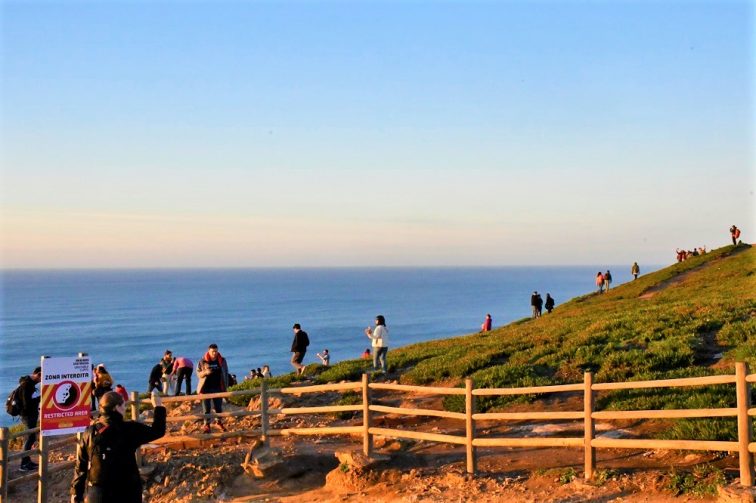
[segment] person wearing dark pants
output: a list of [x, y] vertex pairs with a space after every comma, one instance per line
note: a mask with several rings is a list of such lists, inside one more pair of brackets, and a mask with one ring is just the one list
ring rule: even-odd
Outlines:
[[[41, 379], [41, 367], [36, 367], [31, 375], [24, 376], [18, 381], [22, 391], [21, 396], [21, 418], [26, 428], [30, 430], [36, 428], [39, 416], [39, 408], [40, 398], [36, 387]], [[31, 456], [27, 455], [22, 458], [20, 468], [21, 471], [34, 471], [38, 467], [37, 463], [31, 462]], [[28, 451], [32, 449], [37, 439], [36, 433], [30, 433], [24, 443], [23, 450]]]
[[[216, 344], [210, 344], [206, 353], [197, 365], [198, 385], [198, 394], [204, 394], [224, 392], [228, 389], [228, 369], [226, 361], [220, 353]], [[203, 414], [210, 414], [211, 406], [217, 414], [222, 412], [222, 398], [202, 399]], [[211, 418], [207, 417], [204, 420], [203, 433], [210, 433]], [[221, 431], [226, 431], [220, 418], [217, 418], [216, 422]]]
[[298, 376], [303, 375], [306, 365], [303, 364], [303, 360], [310, 342], [308, 335], [301, 327], [299, 323], [293, 325], [294, 336], [291, 347], [292, 357], [291, 362], [295, 369]]
[[173, 367], [172, 373], [176, 375], [176, 385], [175, 394], [176, 396], [180, 395], [181, 386], [185, 378], [186, 381], [186, 395], [191, 395], [191, 381], [193, 370], [193, 363], [189, 358], [183, 357], [179, 357], [175, 359]]

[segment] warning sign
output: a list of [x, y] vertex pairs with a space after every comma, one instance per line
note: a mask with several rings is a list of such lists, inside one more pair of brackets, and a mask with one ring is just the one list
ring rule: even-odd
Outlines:
[[43, 435], [50, 436], [81, 432], [90, 424], [91, 402], [91, 368], [89, 356], [78, 357], [42, 357], [41, 404], [41, 430]]

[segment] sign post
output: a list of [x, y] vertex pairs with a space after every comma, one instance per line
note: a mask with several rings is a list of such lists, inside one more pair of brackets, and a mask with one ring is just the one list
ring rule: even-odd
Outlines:
[[91, 405], [91, 366], [89, 356], [83, 355], [74, 357], [42, 357], [41, 404], [40, 403], [41, 415], [40, 424], [41, 436], [52, 436], [83, 432], [90, 423]]

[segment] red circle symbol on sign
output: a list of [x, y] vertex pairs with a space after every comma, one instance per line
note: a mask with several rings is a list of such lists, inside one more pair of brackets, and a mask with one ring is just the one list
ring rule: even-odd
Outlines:
[[53, 400], [57, 408], [61, 410], [67, 410], [73, 408], [78, 404], [81, 392], [78, 385], [71, 381], [64, 381], [57, 384], [53, 396]]

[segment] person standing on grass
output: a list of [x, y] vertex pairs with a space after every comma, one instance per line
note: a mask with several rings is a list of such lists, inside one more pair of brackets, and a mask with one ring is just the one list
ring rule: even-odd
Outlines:
[[193, 370], [193, 363], [189, 358], [181, 356], [176, 358], [173, 364], [171, 375], [176, 377], [175, 396], [179, 396], [184, 378], [186, 381], [186, 394], [187, 396], [191, 394], [191, 382]]
[[532, 312], [532, 318], [534, 319], [538, 317], [538, 307], [537, 309], [538, 301], [538, 297], [539, 295], [537, 291], [534, 291], [531, 297], [530, 303]]
[[[30, 430], [36, 428], [39, 416], [40, 395], [36, 385], [41, 381], [41, 367], [36, 367], [31, 375], [23, 376], [19, 380], [21, 407], [20, 417], [26, 428]], [[27, 455], [22, 458], [20, 466], [20, 471], [33, 471], [38, 468], [38, 464], [31, 461], [30, 455]], [[29, 433], [23, 447], [24, 452], [31, 450], [37, 439], [36, 433]]]
[[142, 445], [164, 436], [166, 429], [166, 409], [161, 404], [158, 392], [152, 392], [152, 402], [154, 410], [154, 420], [150, 426], [136, 421], [123, 421], [127, 402], [116, 392], [108, 392], [101, 397], [99, 405], [100, 415], [97, 420], [84, 431], [78, 444], [73, 478], [70, 491], [72, 503], [82, 503], [86, 499], [88, 503], [142, 503], [142, 483], [135, 455], [136, 450]]
[[491, 331], [492, 327], [492, 318], [490, 314], [487, 314], [483, 323], [481, 326], [481, 332], [486, 332]]
[[537, 294], [536, 299], [536, 309], [537, 317], [540, 318], [542, 314], [543, 302], [543, 300], [540, 294]]
[[368, 327], [364, 330], [367, 337], [371, 339], [373, 350], [373, 366], [374, 370], [378, 370], [379, 364], [382, 372], [387, 372], [388, 330], [386, 326], [385, 319], [383, 315], [377, 315], [375, 321], [375, 330]]
[[596, 276], [595, 283], [598, 288], [598, 292], [599, 294], [603, 293], [604, 289], [604, 278], [603, 273], [599, 271]]
[[732, 237], [733, 246], [736, 246], [741, 233], [740, 229], [739, 229], [734, 225], [732, 225], [730, 229], [731, 239]]
[[608, 269], [604, 275], [604, 281], [605, 289], [608, 293], [612, 280], [612, 276], [609, 270]]
[[637, 279], [639, 274], [640, 270], [639, 266], [637, 262], [634, 262], [631, 268], [631, 273], [633, 276], [635, 281]]
[[555, 303], [554, 299], [550, 296], [550, 293], [547, 293], [547, 295], [545, 303], [545, 308], [549, 314], [550, 313], [551, 313], [554, 307]]
[[[206, 353], [197, 365], [198, 385], [198, 394], [218, 393], [227, 391], [228, 387], [228, 368], [226, 360], [219, 352], [217, 344], [210, 344]], [[210, 414], [212, 407], [216, 413], [222, 413], [222, 398], [209, 398], [202, 400], [203, 414]], [[203, 433], [210, 433], [211, 418], [207, 417], [204, 420]], [[216, 423], [220, 430], [225, 432], [226, 430], [222, 422], [221, 418], [217, 418]]]
[[294, 337], [292, 342], [291, 349], [292, 354], [291, 363], [294, 367], [297, 375], [299, 376], [303, 375], [306, 366], [302, 363], [308, 347], [310, 343], [308, 335], [305, 331], [302, 330], [299, 323], [295, 323], [292, 328], [294, 333]]
[[330, 354], [328, 349], [324, 349], [322, 353], [316, 353], [316, 355], [321, 361], [323, 366], [330, 366]]

